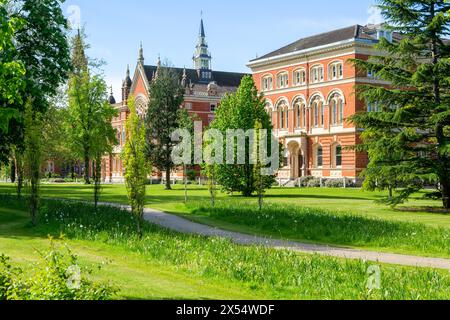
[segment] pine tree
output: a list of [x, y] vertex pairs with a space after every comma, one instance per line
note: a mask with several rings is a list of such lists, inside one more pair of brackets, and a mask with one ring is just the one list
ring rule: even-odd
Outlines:
[[149, 168], [146, 157], [146, 132], [145, 127], [141, 120], [137, 114], [135, 105], [134, 98], [130, 97], [128, 101], [128, 105], [130, 112], [126, 125], [126, 142], [122, 157], [125, 169], [125, 180], [128, 197], [132, 213], [136, 220], [137, 232], [142, 237], [141, 223], [143, 216], [145, 201], [147, 177], [149, 172]]
[[[377, 104], [382, 112], [360, 113], [350, 119], [358, 126], [365, 129], [362, 135], [363, 145], [357, 147], [361, 151], [369, 151], [372, 155], [367, 173], [381, 176], [385, 172], [394, 173], [401, 185], [401, 192], [391, 200], [394, 205], [408, 198], [413, 193], [421, 189], [427, 182], [434, 181], [439, 184], [439, 192], [445, 208], [450, 209], [450, 48], [450, 41], [446, 40], [450, 33], [450, 4], [443, 1], [429, 0], [416, 1], [380, 0], [379, 6], [386, 21], [386, 28], [399, 34], [392, 42], [382, 38], [376, 48], [385, 54], [373, 57], [367, 61], [355, 60], [356, 66], [363, 71], [373, 71], [378, 79], [391, 83], [386, 87], [364, 85], [357, 87], [357, 93], [366, 103]], [[390, 154], [387, 150], [395, 152]]]
[[147, 125], [147, 143], [148, 155], [153, 165], [159, 170], [165, 174], [166, 186], [166, 190], [171, 190], [171, 184], [170, 179], [171, 175], [171, 170], [175, 167], [172, 158], [172, 152], [174, 145], [171, 138], [172, 132], [179, 127], [178, 111], [184, 100], [184, 91], [179, 78], [175, 71], [169, 67], [165, 66], [158, 66], [157, 74], [151, 85], [149, 94], [150, 99], [146, 121]]

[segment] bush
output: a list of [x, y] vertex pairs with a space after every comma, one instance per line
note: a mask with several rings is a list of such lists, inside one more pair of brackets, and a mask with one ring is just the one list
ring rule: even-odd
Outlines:
[[329, 179], [325, 181], [324, 186], [328, 188], [342, 188], [344, 187], [344, 183], [343, 179]]
[[[307, 184], [307, 187], [314, 188], [322, 187], [321, 186], [321, 178], [314, 178], [310, 180], [309, 180]], [[323, 183], [323, 180], [322, 181]]]
[[64, 249], [56, 247], [52, 241], [50, 251], [43, 258], [43, 262], [36, 266], [32, 277], [26, 279], [23, 272], [20, 268], [14, 267], [10, 264], [10, 259], [4, 255], [0, 256], [0, 300], [109, 300], [117, 291], [108, 285], [92, 282], [84, 275], [92, 272], [88, 269], [82, 269], [78, 264], [78, 258], [66, 246]]
[[304, 176], [299, 179], [299, 183], [300, 187], [307, 187], [309, 182], [310, 181], [315, 178], [312, 176]]

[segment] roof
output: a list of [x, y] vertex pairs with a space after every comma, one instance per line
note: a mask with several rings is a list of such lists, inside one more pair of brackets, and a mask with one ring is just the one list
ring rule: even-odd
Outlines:
[[[194, 84], [207, 84], [210, 82], [215, 81], [218, 86], [225, 87], [239, 87], [241, 81], [243, 77], [248, 74], [242, 73], [227, 72], [217, 71], [212, 71], [212, 78], [207, 81], [202, 80], [199, 76], [198, 70], [194, 69], [186, 69], [186, 73], [188, 81], [190, 81]], [[158, 66], [146, 65], [145, 64], [144, 68], [147, 79], [150, 81], [153, 79], [153, 76], [156, 72]], [[181, 80], [184, 70], [183, 68], [170, 68], [178, 74]]]
[[281, 55], [314, 48], [342, 41], [354, 39], [362, 39], [377, 42], [376, 31], [377, 25], [370, 25], [366, 26], [356, 25], [324, 33], [301, 39], [279, 49], [255, 59], [251, 60], [251, 62], [273, 57]]

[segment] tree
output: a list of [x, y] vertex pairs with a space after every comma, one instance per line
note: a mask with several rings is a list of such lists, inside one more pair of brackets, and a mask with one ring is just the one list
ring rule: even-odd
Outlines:
[[[236, 93], [224, 97], [216, 113], [216, 119], [211, 123], [211, 128], [220, 130], [225, 136], [228, 130], [243, 130], [241, 136], [245, 137], [245, 131], [254, 129], [257, 121], [261, 123], [262, 129], [268, 130], [268, 137], [270, 137], [272, 128], [271, 120], [265, 109], [265, 101], [263, 96], [259, 95], [257, 89], [251, 76], [247, 76], [242, 79], [240, 87]], [[245, 147], [245, 158], [242, 164], [227, 165], [217, 165], [215, 170], [217, 182], [222, 186], [224, 190], [230, 193], [235, 192], [239, 192], [246, 196], [250, 196], [256, 191], [255, 186], [255, 174], [254, 165], [250, 163], [250, 157], [253, 152], [249, 139], [244, 138], [246, 142], [241, 144]], [[274, 176], [266, 176], [262, 179], [264, 188], [271, 186], [274, 181]], [[232, 142], [234, 143], [234, 156], [236, 161], [239, 142], [235, 143], [240, 137], [235, 137]], [[268, 150], [272, 150], [268, 141]]]
[[25, 125], [25, 155], [24, 159], [25, 165], [25, 172], [30, 184], [29, 201], [31, 218], [33, 226], [37, 226], [37, 216], [39, 205], [39, 191], [42, 156], [42, 118], [39, 112], [33, 110], [31, 101], [29, 101], [26, 106], [24, 123]]
[[[69, 81], [69, 103], [68, 114], [69, 138], [74, 154], [84, 159], [85, 173], [84, 177], [86, 184], [91, 184], [90, 177], [91, 160], [94, 159], [97, 164], [92, 167], [96, 168], [100, 168], [102, 155], [111, 151], [112, 145], [116, 143], [115, 132], [112, 127], [111, 122], [116, 113], [113, 107], [107, 102], [107, 88], [104, 80], [101, 74], [92, 75], [89, 65], [88, 58], [85, 53], [85, 46], [82, 34], [80, 30], [73, 39], [72, 60], [73, 69]], [[100, 181], [98, 171], [96, 174], [96, 185], [94, 189], [95, 199], [97, 199], [98, 185]]]
[[24, 86], [25, 67], [22, 62], [18, 58], [14, 38], [15, 33], [23, 26], [23, 20], [19, 18], [9, 16], [8, 9], [9, 1], [5, 0], [0, 0], [0, 61], [0, 133], [3, 135], [9, 131], [9, 123], [13, 118], [17, 120], [20, 116], [18, 109], [10, 107], [13, 104], [22, 102], [20, 93]]
[[[179, 109], [178, 116], [179, 128], [185, 130], [190, 133], [191, 140], [190, 142], [191, 146], [195, 144], [194, 139], [194, 122], [200, 120], [197, 114], [191, 116], [187, 110], [183, 108], [184, 109]], [[191, 148], [191, 155], [188, 163], [183, 163], [184, 188], [185, 192], [185, 203], [187, 203], [188, 197], [187, 191], [188, 175], [188, 170], [192, 170], [192, 166], [194, 155], [194, 150], [195, 149]]]
[[138, 234], [142, 237], [141, 222], [143, 219], [143, 213], [145, 202], [147, 176], [149, 172], [149, 168], [146, 157], [146, 132], [145, 127], [137, 114], [135, 105], [134, 98], [130, 97], [128, 101], [128, 105], [130, 112], [126, 125], [126, 142], [122, 156], [125, 169], [125, 180], [128, 198], [131, 206], [131, 211], [136, 220], [137, 230]]
[[255, 136], [253, 150], [253, 156], [255, 160], [254, 170], [255, 184], [255, 189], [257, 193], [259, 210], [262, 210], [263, 204], [263, 197], [265, 192], [265, 188], [264, 177], [262, 171], [264, 167], [262, 162], [261, 153], [261, 142], [262, 136], [261, 132], [262, 126], [261, 122], [258, 119], [255, 124]]
[[[386, 54], [373, 57], [367, 61], [355, 60], [356, 67], [364, 71], [373, 71], [380, 80], [388, 81], [391, 86], [383, 87], [367, 85], [357, 87], [357, 94], [368, 103], [377, 104], [382, 112], [358, 113], [350, 119], [359, 127], [366, 129], [362, 135], [363, 145], [358, 147], [361, 150], [371, 149], [382, 152], [379, 147], [400, 150], [399, 157], [386, 157], [371, 159], [369, 166], [382, 166], [384, 171], [394, 169], [403, 183], [403, 187], [394, 204], [405, 200], [414, 192], [421, 189], [426, 181], [433, 180], [439, 183], [439, 191], [445, 208], [450, 208], [450, 65], [450, 42], [444, 39], [450, 34], [449, 2], [427, 0], [415, 1], [379, 0], [379, 6], [387, 23], [387, 28], [400, 34], [400, 40], [391, 42], [383, 38], [376, 47]], [[376, 140], [371, 138], [384, 135], [390, 138], [384, 140], [385, 145], [377, 145]]]
[[159, 66], [154, 80], [151, 84], [149, 94], [150, 98], [146, 120], [147, 126], [147, 145], [148, 155], [153, 165], [160, 171], [165, 173], [166, 185], [166, 190], [171, 190], [171, 184], [170, 179], [171, 175], [171, 171], [175, 166], [171, 157], [174, 144], [171, 138], [172, 132], [179, 127], [178, 120], [178, 112], [184, 100], [184, 89], [181, 85], [180, 79], [174, 70], [167, 66], [161, 67]]
[[[24, 124], [23, 117], [26, 102], [32, 100], [32, 109], [44, 114], [48, 106], [48, 97], [53, 96], [61, 83], [66, 80], [70, 66], [70, 58], [67, 37], [68, 24], [61, 9], [61, 0], [29, 0], [7, 1], [2, 0], [0, 10], [7, 13], [7, 24], [14, 27], [3, 29], [4, 24], [2, 22], [2, 31], [7, 30], [6, 34], [11, 36], [11, 29], [14, 38], [8, 37], [6, 43], [2, 33], [2, 47], [5, 43], [14, 44], [14, 49], [7, 51], [7, 56], [2, 54], [0, 59], [5, 58], [16, 67], [15, 75], [22, 77], [26, 69], [26, 76], [19, 82], [14, 82], [15, 76], [9, 79], [17, 98], [8, 102], [9, 107], [5, 110], [10, 114], [11, 109], [14, 115], [9, 123], [8, 131], [0, 136], [0, 159], [5, 160], [9, 157], [13, 146], [17, 146], [19, 152], [23, 152], [24, 132]], [[0, 91], [7, 87], [2, 82]], [[5, 101], [1, 101], [0, 105], [4, 105]]]

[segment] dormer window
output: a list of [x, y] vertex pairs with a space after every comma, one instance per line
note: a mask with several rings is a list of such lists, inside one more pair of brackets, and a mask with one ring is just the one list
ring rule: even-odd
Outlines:
[[273, 80], [272, 76], [265, 76], [262, 81], [262, 85], [263, 91], [268, 91], [273, 89]]
[[383, 38], [385, 38], [387, 41], [392, 42], [392, 32], [390, 31], [380, 29], [380, 30], [377, 31], [377, 39], [380, 40]]
[[303, 69], [298, 70], [294, 71], [294, 84], [298, 86], [298, 85], [302, 85], [306, 84], [306, 71]]
[[280, 73], [277, 77], [277, 88], [284, 88], [288, 87], [289, 83], [289, 74], [286, 72], [282, 73]]
[[311, 77], [311, 82], [314, 83], [322, 82], [324, 79], [324, 70], [322, 65], [316, 65], [318, 66], [314, 66], [311, 68], [311, 72], [310, 79]]
[[329, 79], [331, 80], [335, 80], [342, 79], [343, 77], [343, 66], [342, 62], [335, 62], [329, 65]]

